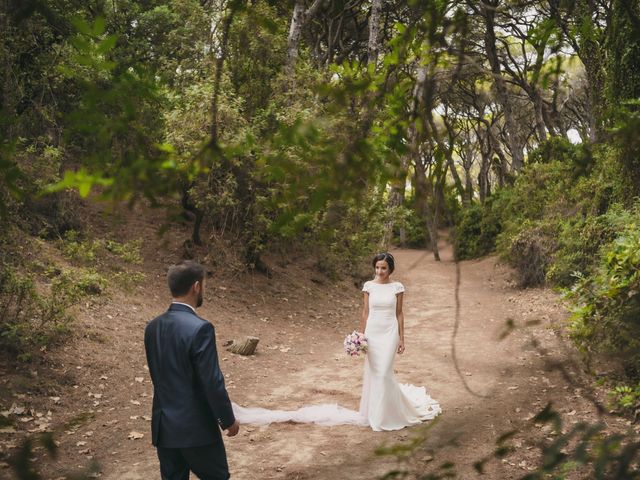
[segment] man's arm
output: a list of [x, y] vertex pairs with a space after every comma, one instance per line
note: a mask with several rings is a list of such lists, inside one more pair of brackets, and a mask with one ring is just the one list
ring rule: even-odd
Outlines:
[[224, 377], [219, 367], [214, 328], [210, 323], [206, 322], [197, 332], [192, 348], [192, 357], [194, 364], [194, 368], [204, 391], [208, 402], [215, 416], [218, 420], [222, 429], [225, 430], [231, 427], [236, 423], [229, 397], [225, 387]]

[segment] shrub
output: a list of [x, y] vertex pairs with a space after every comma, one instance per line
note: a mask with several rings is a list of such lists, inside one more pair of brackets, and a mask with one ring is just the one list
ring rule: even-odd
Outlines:
[[535, 149], [530, 152], [527, 158], [528, 164], [541, 163], [548, 163], [552, 161], [558, 161], [565, 165], [571, 166], [573, 171], [573, 178], [589, 173], [593, 164], [593, 157], [589, 146], [582, 144], [572, 144], [566, 137], [555, 136], [550, 138]]
[[[529, 165], [516, 180], [513, 186], [497, 191], [482, 205], [474, 204], [464, 210], [457, 216], [454, 248], [458, 259], [472, 258], [489, 253], [494, 249], [506, 260], [517, 259], [515, 251], [522, 250], [535, 257], [535, 252], [551, 254], [549, 238], [545, 241], [545, 247], [541, 250], [542, 244], [534, 245], [541, 237], [532, 240], [528, 248], [525, 244], [529, 232], [523, 232], [524, 227], [530, 229], [538, 222], [545, 222], [551, 218], [565, 218], [572, 205], [566, 194], [571, 188], [571, 179], [572, 165], [552, 160], [545, 163], [534, 163]], [[548, 226], [543, 228], [546, 237], [550, 232]], [[545, 259], [545, 265], [550, 264], [550, 259]], [[530, 276], [523, 272], [523, 279]]]
[[633, 414], [635, 410], [637, 410], [640, 405], [640, 384], [636, 384], [635, 387], [624, 385], [619, 385], [615, 387], [609, 392], [614, 408], [620, 409], [628, 413]]
[[569, 295], [576, 303], [571, 328], [573, 337], [585, 353], [599, 353], [614, 354], [620, 358], [626, 371], [632, 377], [640, 379], [640, 207], [636, 207], [633, 222], [627, 224], [615, 239], [602, 247], [599, 254], [600, 264], [591, 276], [579, 276], [578, 280]]
[[457, 217], [454, 232], [454, 250], [456, 258], [460, 260], [475, 258], [491, 253], [494, 250], [497, 236], [501, 230], [501, 221], [492, 207], [494, 198], [490, 197], [484, 205], [475, 203], [460, 211]]
[[79, 263], [83, 263], [94, 264], [97, 259], [99, 251], [103, 246], [103, 242], [99, 240], [88, 241], [81, 238], [81, 234], [76, 230], [68, 230], [65, 234], [63, 239], [59, 242], [61, 250], [67, 258]]
[[108, 258], [114, 256], [130, 264], [142, 264], [142, 259], [140, 251], [142, 246], [142, 239], [121, 243], [113, 240], [91, 239], [83, 238], [82, 234], [75, 230], [69, 230], [59, 242], [60, 248], [66, 257], [79, 264], [94, 266], [100, 263], [110, 263]]
[[393, 244], [403, 245], [400, 235], [400, 229], [404, 229], [404, 242], [404, 246], [415, 248], [424, 248], [430, 245], [430, 239], [426, 224], [426, 220], [408, 208], [404, 207], [397, 208], [397, 213], [392, 216], [396, 227]]
[[523, 288], [542, 285], [545, 281], [548, 269], [552, 261], [553, 254], [557, 247], [553, 223], [531, 222], [525, 222], [519, 232], [510, 239], [508, 249], [501, 255], [515, 268], [518, 284]]
[[559, 221], [558, 247], [547, 274], [547, 279], [550, 283], [563, 287], [570, 287], [575, 281], [577, 275], [591, 275], [596, 267], [598, 252], [602, 245], [612, 241], [616, 234], [622, 230], [631, 219], [631, 213], [620, 205], [613, 205], [604, 215], [578, 215]]
[[0, 272], [0, 348], [24, 355], [33, 347], [50, 345], [59, 339], [61, 335], [67, 333], [74, 318], [67, 312], [69, 308], [79, 303], [90, 296], [98, 295], [104, 291], [107, 281], [94, 271], [77, 269], [64, 271], [58, 270], [50, 284], [41, 288], [37, 285], [33, 274], [23, 272], [15, 267], [6, 266]]
[[142, 239], [136, 240], [124, 243], [119, 243], [112, 240], [107, 240], [105, 246], [106, 249], [126, 262], [130, 264], [142, 264], [142, 257], [140, 252], [142, 245]]

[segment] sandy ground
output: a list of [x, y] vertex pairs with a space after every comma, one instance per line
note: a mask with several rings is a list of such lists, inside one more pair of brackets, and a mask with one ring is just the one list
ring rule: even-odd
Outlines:
[[[516, 290], [509, 281], [509, 272], [492, 258], [460, 263], [459, 308], [456, 322], [456, 268], [450, 247], [442, 243], [442, 262], [435, 262], [429, 251], [395, 250], [397, 270], [393, 277], [405, 284], [406, 353], [396, 359], [396, 371], [399, 381], [427, 386], [428, 393], [442, 404], [443, 414], [437, 421], [395, 432], [374, 432], [362, 427], [281, 424], [259, 427], [244, 424], [238, 437], [225, 439], [232, 477], [237, 480], [276, 479], [373, 479], [395, 469], [407, 469], [410, 479], [436, 470], [447, 461], [455, 463], [455, 478], [511, 479], [526, 475], [538, 457], [537, 441], [550, 435], [546, 427], [531, 425], [530, 418], [550, 401], [563, 414], [567, 426], [580, 420], [595, 421], [597, 412], [585, 393], [593, 394], [571, 348], [559, 333], [567, 314], [552, 291], [542, 289]], [[81, 311], [81, 321], [87, 333], [41, 364], [29, 367], [29, 373], [3, 366], [3, 385], [13, 396], [2, 400], [25, 405], [33, 415], [48, 411], [61, 451], [56, 461], [45, 461], [44, 451], [38, 450], [38, 462], [44, 462], [44, 478], [62, 479], [96, 461], [98, 478], [117, 480], [159, 479], [158, 461], [150, 440], [150, 412], [152, 388], [146, 368], [142, 335], [146, 322], [167, 307], [168, 298], [164, 285], [164, 269], [178, 257], [179, 246], [165, 245], [167, 256], [158, 256], [156, 246], [148, 245], [145, 254], [146, 283]], [[201, 314], [215, 325], [221, 363], [232, 399], [241, 405], [288, 409], [319, 403], [336, 403], [357, 410], [361, 386], [362, 358], [347, 358], [342, 351], [343, 336], [357, 327], [361, 301], [359, 286], [345, 281], [333, 283], [282, 259], [274, 262], [275, 275], [271, 281], [260, 275], [217, 276], [214, 268]], [[501, 460], [490, 461], [482, 478], [475, 471], [472, 463], [493, 452], [498, 435], [515, 428], [523, 430], [513, 439], [514, 451]], [[248, 334], [261, 338], [256, 356], [242, 357], [225, 352], [223, 343]], [[12, 453], [21, 437], [19, 433], [1, 433], [2, 453]], [[408, 459], [375, 453], [382, 447], [408, 448], [412, 453]], [[531, 320], [540, 324], [517, 329], [501, 341], [500, 337], [509, 318], [521, 327]], [[610, 428], [625, 428], [628, 422], [623, 418], [607, 417]], [[567, 379], [553, 366], [556, 361], [566, 366]], [[1, 478], [11, 478], [7, 466], [0, 469]], [[157, 226], [150, 220], [147, 229]]]

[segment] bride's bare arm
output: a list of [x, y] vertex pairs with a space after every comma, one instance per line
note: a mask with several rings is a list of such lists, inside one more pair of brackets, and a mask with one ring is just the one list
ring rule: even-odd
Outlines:
[[403, 301], [403, 293], [397, 294], [396, 311], [396, 316], [398, 324], [399, 336], [398, 353], [401, 354], [405, 351], [404, 340], [404, 324]]
[[366, 323], [368, 318], [369, 312], [369, 294], [368, 292], [364, 292], [363, 297], [363, 308], [361, 320], [360, 325], [360, 332], [364, 333], [364, 332], [366, 328]]

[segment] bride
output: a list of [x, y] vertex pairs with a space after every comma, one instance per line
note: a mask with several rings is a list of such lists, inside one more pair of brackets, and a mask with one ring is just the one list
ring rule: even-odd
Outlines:
[[307, 406], [294, 411], [274, 410], [259, 408], [246, 408], [233, 404], [234, 414], [241, 424], [267, 424], [277, 422], [315, 423], [325, 425], [355, 424], [370, 427], [375, 431], [400, 429], [435, 417], [442, 412], [439, 403], [427, 395], [425, 387], [397, 383], [393, 366], [396, 352], [401, 355], [404, 351], [404, 317], [402, 306], [404, 287], [401, 283], [391, 281], [390, 276], [395, 267], [394, 257], [389, 253], [380, 253], [374, 257], [372, 263], [375, 273], [375, 279], [363, 285], [364, 301], [361, 329], [368, 341], [368, 348], [365, 361], [362, 393], [359, 412], [333, 404], [327, 404]]
[[360, 412], [374, 431], [387, 430], [395, 430], [433, 418], [441, 412], [439, 404], [426, 394], [426, 388], [405, 384], [399, 384], [396, 380], [393, 367], [396, 352], [401, 355], [405, 352], [404, 335], [404, 316], [402, 305], [405, 288], [402, 283], [391, 281], [390, 276], [396, 267], [394, 257], [389, 253], [380, 253], [374, 257], [372, 262], [375, 272], [374, 280], [366, 282], [363, 287], [364, 296], [361, 329], [368, 341], [368, 349], [365, 361], [362, 395], [360, 403]]

